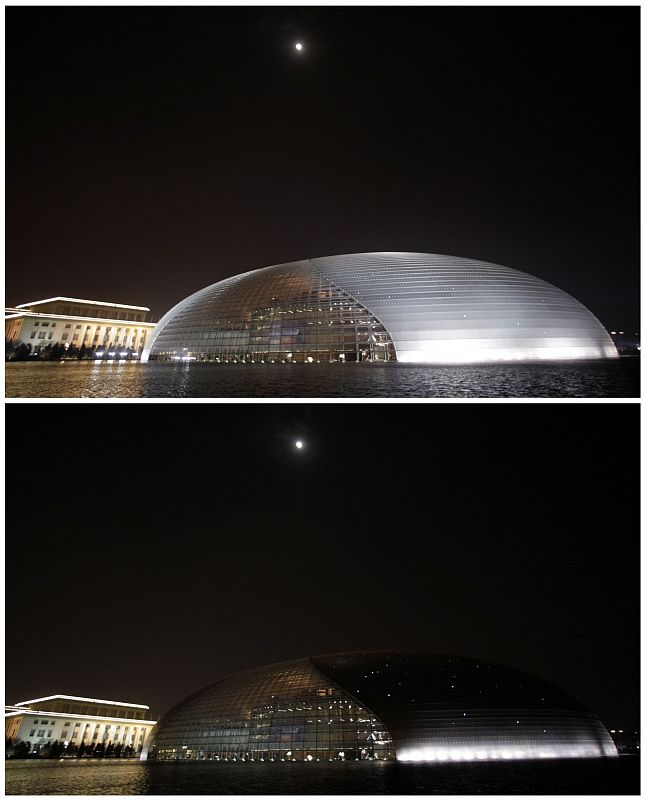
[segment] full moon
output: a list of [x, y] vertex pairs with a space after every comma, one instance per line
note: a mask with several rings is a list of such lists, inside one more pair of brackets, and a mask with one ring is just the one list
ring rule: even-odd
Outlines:
[[302, 449], [304, 445], [302, 441], [300, 440], [299, 440], [295, 442], [295, 445], [297, 449]]
[[300, 52], [301, 51], [303, 50], [303, 45], [301, 42], [297, 42], [295, 45], [295, 49]]

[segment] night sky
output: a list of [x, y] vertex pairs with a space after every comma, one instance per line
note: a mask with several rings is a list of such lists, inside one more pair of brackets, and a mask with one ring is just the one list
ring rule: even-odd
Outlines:
[[638, 407], [634, 405], [254, 404], [11, 405], [8, 416], [6, 684], [9, 703], [58, 692], [149, 704], [156, 716], [193, 690], [241, 669], [312, 654], [363, 649], [417, 649], [482, 657], [524, 669], [562, 686], [592, 708], [609, 727], [638, 727], [639, 631]]
[[58, 295], [149, 305], [156, 319], [186, 295], [220, 279], [253, 268], [312, 256], [378, 250], [436, 252], [487, 260], [529, 272], [567, 290], [590, 308], [608, 328], [638, 330], [639, 198], [639, 8], [493, 7], [334, 8], [10, 7], [6, 9], [6, 231], [7, 303], [13, 304]]

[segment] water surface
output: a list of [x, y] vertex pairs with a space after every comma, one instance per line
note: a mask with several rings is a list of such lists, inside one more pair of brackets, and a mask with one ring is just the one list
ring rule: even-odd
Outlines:
[[439, 366], [422, 366], [406, 364], [312, 364], [236, 365], [117, 362], [101, 361], [31, 362], [14, 362], [6, 364], [6, 396], [14, 398], [232, 398], [247, 397], [270, 398], [336, 397], [401, 398], [475, 398], [512, 397], [532, 398], [639, 397], [639, 358], [622, 358], [614, 360], [583, 362], [550, 362], [535, 364], [502, 364]]
[[613, 759], [501, 762], [437, 765], [421, 765], [376, 762], [319, 764], [315, 763], [272, 764], [190, 763], [179, 764], [71, 759], [60, 761], [6, 761], [6, 794], [154, 794], [375, 794], [577, 794], [581, 795], [622, 794], [639, 794], [639, 757], [624, 756]]

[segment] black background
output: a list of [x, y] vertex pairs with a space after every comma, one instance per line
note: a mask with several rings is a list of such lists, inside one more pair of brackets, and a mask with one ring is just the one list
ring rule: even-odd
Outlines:
[[[483, 259], [524, 270], [558, 285], [581, 300], [611, 329], [637, 330], [639, 241], [639, 8], [527, 8], [27, 8], [7, 7], [7, 301], [13, 304], [60, 294], [151, 306], [156, 319], [187, 294], [229, 275], [260, 266], [319, 255], [378, 250], [436, 252]], [[306, 44], [300, 56], [292, 46], [299, 38]]]
[[[241, 669], [311, 654], [364, 649], [418, 649], [488, 658], [527, 670], [555, 683], [591, 707], [609, 727], [637, 729], [639, 673], [639, 526], [638, 405], [452, 404], [100, 404], [93, 405], [13, 404], [7, 410], [7, 701], [14, 702], [57, 693], [148, 703], [155, 715], [197, 688]], [[293, 444], [299, 436], [307, 443], [301, 452]]]

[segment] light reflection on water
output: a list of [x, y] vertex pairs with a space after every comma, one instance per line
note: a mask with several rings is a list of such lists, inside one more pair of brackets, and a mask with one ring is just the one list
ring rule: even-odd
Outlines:
[[6, 761], [6, 794], [128, 795], [141, 794], [163, 795], [170, 794], [430, 794], [639, 794], [639, 757], [627, 756], [613, 759], [496, 762], [440, 765], [421, 765], [377, 762], [321, 764], [157, 764], [134, 761], [67, 760], [63, 761]]
[[419, 366], [406, 364], [282, 365], [228, 365], [116, 362], [17, 362], [6, 364], [6, 397], [138, 398], [287, 397], [411, 397], [463, 398], [478, 397], [639, 397], [639, 358], [624, 358], [615, 360], [569, 363], [508, 364]]

